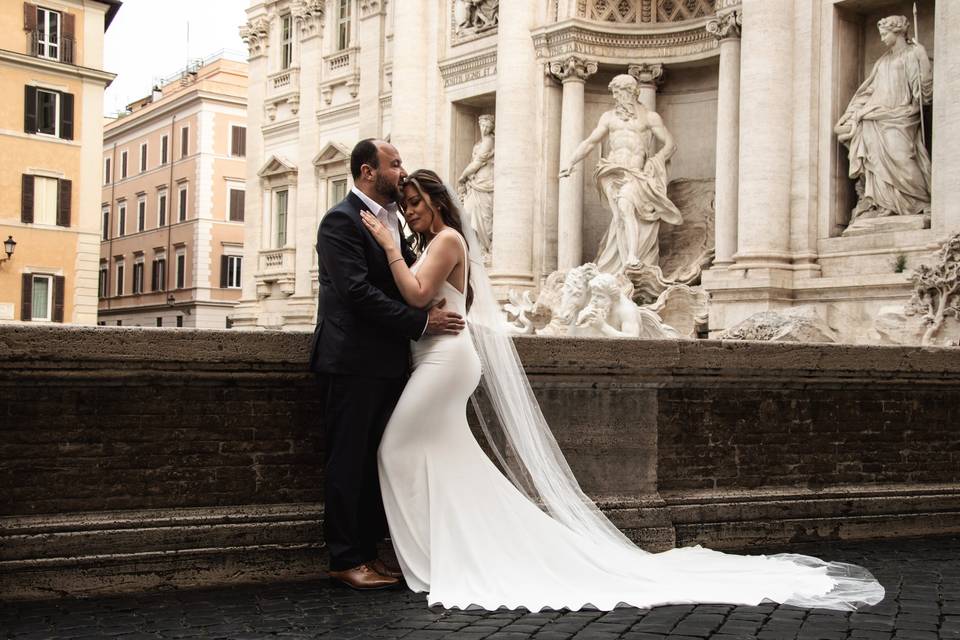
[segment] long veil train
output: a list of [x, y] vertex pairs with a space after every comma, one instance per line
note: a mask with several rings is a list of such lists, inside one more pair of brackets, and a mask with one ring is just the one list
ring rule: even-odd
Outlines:
[[[597, 506], [581, 489], [548, 426], [532, 390], [510, 335], [507, 331], [481, 257], [480, 246], [468, 220], [464, 220], [463, 229], [468, 244], [470, 281], [474, 292], [474, 300], [468, 316], [473, 341], [482, 366], [482, 386], [496, 416], [496, 424], [487, 423], [473, 398], [487, 443], [513, 485], [555, 520], [592, 543], [607, 549], [626, 563], [643, 562], [666, 576], [675, 571], [681, 574], [694, 568], [699, 575], [706, 571], [726, 572], [732, 577], [742, 569], [746, 579], [754, 578], [757, 556], [739, 556], [710, 551], [697, 546], [652, 555], [637, 547], [607, 519]], [[884, 598], [884, 589], [866, 569], [852, 564], [825, 561], [797, 554], [777, 554], [764, 557], [777, 566], [779, 580], [793, 568], [806, 575], [812, 570], [829, 578], [833, 587], [824, 593], [794, 592], [778, 599], [781, 603], [799, 606], [851, 610], [860, 606], [877, 604]], [[459, 205], [458, 195], [447, 185], [450, 199]]]

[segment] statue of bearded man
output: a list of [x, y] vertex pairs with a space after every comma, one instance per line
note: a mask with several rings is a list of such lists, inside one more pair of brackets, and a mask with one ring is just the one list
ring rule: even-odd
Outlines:
[[616, 278], [612, 274], [601, 273], [589, 281], [590, 298], [588, 303], [577, 316], [575, 327], [571, 327], [570, 335], [605, 337], [622, 337], [656, 339], [680, 339], [680, 335], [675, 329], [663, 323], [659, 316], [651, 310], [638, 306], [624, 294]]

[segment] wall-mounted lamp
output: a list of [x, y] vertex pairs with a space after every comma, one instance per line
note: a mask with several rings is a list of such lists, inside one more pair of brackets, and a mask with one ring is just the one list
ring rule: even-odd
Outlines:
[[0, 263], [4, 262], [12, 258], [17, 242], [12, 238], [12, 235], [7, 237], [9, 238], [4, 242], [4, 249], [6, 253], [6, 258], [0, 258]]
[[[175, 297], [173, 293], [169, 293], [166, 300], [166, 304], [170, 307], [174, 307], [176, 305], [176, 301]], [[191, 310], [188, 306], [183, 309], [186, 315], [191, 315]]]

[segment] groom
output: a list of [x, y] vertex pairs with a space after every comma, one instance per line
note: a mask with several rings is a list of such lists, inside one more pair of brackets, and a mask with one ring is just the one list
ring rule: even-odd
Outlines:
[[311, 351], [310, 369], [320, 375], [325, 395], [323, 423], [326, 430], [325, 502], [324, 531], [330, 558], [330, 577], [355, 589], [378, 589], [397, 585], [400, 574], [387, 568], [377, 556], [376, 544], [386, 536], [387, 528], [378, 479], [377, 452], [383, 431], [404, 387], [409, 371], [409, 340], [418, 340], [422, 335], [457, 334], [465, 327], [461, 315], [443, 310], [444, 300], [428, 311], [408, 307], [397, 288], [384, 252], [361, 223], [360, 210], [368, 210], [393, 232], [408, 266], [416, 259], [399, 230], [397, 202], [401, 199], [400, 184], [406, 176], [397, 149], [384, 140], [364, 139], [351, 152], [351, 169], [354, 185], [347, 197], [328, 211], [320, 224], [316, 246], [320, 265], [318, 313]]

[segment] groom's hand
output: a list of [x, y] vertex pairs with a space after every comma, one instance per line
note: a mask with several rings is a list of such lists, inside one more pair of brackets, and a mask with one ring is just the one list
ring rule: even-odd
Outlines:
[[428, 318], [427, 327], [425, 333], [429, 335], [457, 335], [465, 328], [465, 321], [458, 313], [444, 310], [446, 299], [444, 298], [428, 310]]

